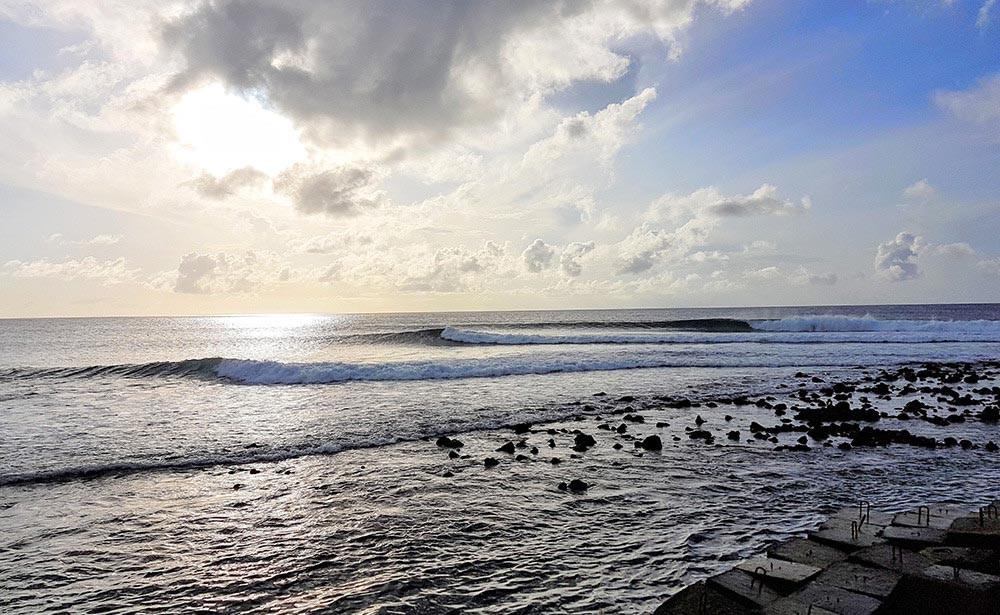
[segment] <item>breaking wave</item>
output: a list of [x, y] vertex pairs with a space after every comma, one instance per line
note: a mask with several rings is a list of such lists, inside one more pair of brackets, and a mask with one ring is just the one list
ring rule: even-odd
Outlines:
[[1000, 338], [1000, 320], [960, 320], [956, 321], [938, 320], [882, 320], [869, 316], [859, 317], [835, 315], [823, 316], [798, 316], [772, 320], [757, 321], [753, 323], [753, 328], [760, 331], [777, 332], [903, 332], [926, 333], [943, 333], [955, 335], [994, 336]]

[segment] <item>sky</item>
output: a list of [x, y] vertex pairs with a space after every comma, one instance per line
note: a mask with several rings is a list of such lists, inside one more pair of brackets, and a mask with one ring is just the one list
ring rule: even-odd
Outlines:
[[0, 317], [448, 310], [1000, 302], [1000, 4], [993, 0], [735, 0], [288, 1], [0, 0]]

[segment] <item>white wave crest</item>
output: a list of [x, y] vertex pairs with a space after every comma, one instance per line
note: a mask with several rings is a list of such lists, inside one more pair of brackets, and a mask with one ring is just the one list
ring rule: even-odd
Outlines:
[[[234, 359], [224, 359], [214, 369], [219, 377], [240, 383], [261, 385], [294, 384], [326, 384], [354, 381], [400, 381], [479, 378], [578, 372], [605, 371], [646, 368], [685, 367], [701, 367], [705, 368], [746, 366], [761, 367], [780, 367], [811, 366], [808, 362], [796, 361], [786, 362], [782, 361], [762, 363], [758, 358], [750, 357], [725, 359], [706, 357], [697, 358], [681, 353], [673, 353], [668, 357], [661, 355], [638, 355], [611, 359], [594, 357], [581, 358], [555, 357], [521, 360], [484, 359], [432, 362], [398, 362], [377, 364], [325, 363], [295, 363]], [[832, 366], [827, 360], [812, 366]]]
[[959, 321], [937, 320], [881, 320], [870, 316], [858, 317], [838, 315], [827, 315], [823, 316], [800, 316], [771, 320], [752, 322], [754, 328], [761, 331], [778, 332], [902, 332], [925, 333], [943, 333], [955, 335], [990, 336], [1000, 336], [1000, 320], [981, 320]]

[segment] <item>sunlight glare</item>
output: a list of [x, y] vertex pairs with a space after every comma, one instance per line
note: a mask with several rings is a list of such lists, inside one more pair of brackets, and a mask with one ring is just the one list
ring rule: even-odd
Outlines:
[[306, 152], [290, 119], [266, 108], [257, 100], [226, 92], [222, 85], [215, 83], [187, 93], [173, 109], [174, 122], [178, 140], [177, 155], [184, 161], [195, 165], [216, 176], [221, 176], [233, 170], [249, 166], [272, 175], [305, 158]]

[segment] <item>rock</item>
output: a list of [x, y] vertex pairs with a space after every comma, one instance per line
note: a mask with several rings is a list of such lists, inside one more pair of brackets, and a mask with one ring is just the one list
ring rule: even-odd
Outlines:
[[548, 441], [548, 446], [551, 448], [555, 448], [556, 445], [555, 442], [553, 438], [549, 438]]
[[628, 422], [637, 423], [643, 423], [646, 421], [642, 415], [634, 414], [627, 414], [623, 416], [623, 420]]
[[726, 416], [725, 414], [724, 420], [727, 422], [729, 422], [733, 420], [733, 418], [732, 416], [727, 414]]
[[486, 457], [484, 460], [484, 467], [489, 468], [499, 465], [499, 461], [492, 457]]
[[990, 452], [995, 452], [999, 450], [1000, 450], [1000, 446], [998, 446], [995, 442], [991, 440], [985, 445], [985, 450], [989, 451]]
[[568, 487], [566, 483], [565, 482], [561, 482], [557, 485], [557, 489], [561, 490], [562, 491], [566, 491]]
[[576, 493], [581, 493], [587, 491], [589, 484], [579, 479], [573, 479], [567, 484], [569, 491]]
[[714, 441], [714, 437], [712, 433], [708, 431], [704, 430], [696, 430], [689, 432], [688, 437], [691, 439], [699, 439], [703, 440], [707, 443]]
[[802, 436], [797, 439], [798, 443], [803, 445], [807, 444], [808, 440], [807, 436]]
[[450, 471], [446, 471], [440, 475], [445, 478], [450, 478], [454, 476], [454, 473]]
[[984, 408], [978, 415], [979, 419], [985, 422], [996, 422], [1000, 421], [1000, 406], [996, 405], [992, 405]]
[[959, 444], [962, 449], [967, 450], [974, 448], [974, 444], [970, 441], [966, 439], [961, 439], [963, 440], [960, 440]]
[[250, 468], [248, 472], [250, 473], [248, 474], [256, 474], [260, 473], [260, 470], [255, 468]]
[[509, 441], [503, 445], [497, 448], [495, 452], [502, 452], [508, 454], [514, 454], [515, 450], [515, 446], [513, 442]]
[[524, 434], [529, 432], [531, 428], [531, 423], [520, 423], [522, 424], [517, 424], [513, 426], [513, 430], [515, 434]]
[[237, 483], [232, 486], [233, 491], [234, 490], [238, 490], [244, 487], [245, 485], [243, 484]]
[[530, 457], [527, 456], [522, 454], [518, 454], [515, 458], [516, 461], [520, 462], [525, 461], [529, 461]]
[[657, 428], [662, 428], [669, 427], [671, 423], [665, 422], [656, 422], [656, 424], [655, 424]]
[[615, 430], [618, 434], [622, 434], [626, 433], [627, 429], [628, 429], [626, 424], [625, 423], [621, 423]]
[[530, 452], [533, 455], [538, 455], [539, 451], [537, 447], [531, 447]]
[[616, 450], [621, 450], [623, 447], [624, 446], [620, 443], [615, 442], [617, 443], [613, 444], [612, 448]]
[[557, 457], [553, 457], [550, 461], [550, 464], [555, 465], [562, 463], [561, 459]]
[[662, 441], [658, 435], [650, 435], [645, 438], [641, 443], [642, 448], [648, 451], [657, 451], [662, 450]]
[[573, 448], [579, 452], [585, 451], [596, 444], [596, 440], [591, 435], [580, 432], [576, 434], [574, 441], [575, 444]]
[[695, 420], [695, 424], [699, 427], [705, 423], [705, 420], [699, 415], [697, 415]]
[[848, 442], [841, 442], [841, 443], [837, 445], [837, 448], [841, 450], [846, 451], [850, 450], [854, 447]]
[[739, 441], [740, 439], [740, 432], [736, 430], [732, 430], [734, 431], [729, 431], [727, 434], [727, 438], [730, 440], [735, 441]]
[[460, 455], [454, 450], [450, 450], [448, 455], [450, 459], [454, 459], [459, 458]]
[[442, 436], [437, 439], [436, 444], [439, 447], [444, 448], [457, 449], [462, 447], [465, 445], [460, 440], [456, 439], [449, 438], [448, 436]]

